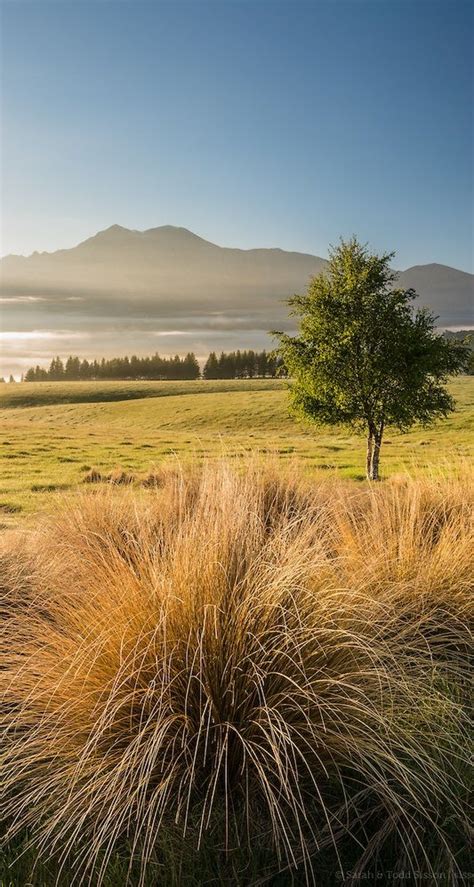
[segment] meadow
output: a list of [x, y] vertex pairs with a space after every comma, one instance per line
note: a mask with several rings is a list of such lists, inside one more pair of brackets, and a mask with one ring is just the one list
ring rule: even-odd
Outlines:
[[[234, 459], [256, 452], [272, 454], [281, 462], [297, 461], [308, 474], [364, 479], [365, 445], [364, 438], [345, 429], [312, 427], [298, 423], [289, 414], [285, 381], [268, 379], [242, 381], [39, 383], [3, 385], [0, 390], [1, 458], [0, 500], [1, 522], [8, 525], [25, 515], [49, 507], [55, 492], [77, 492], [90, 470], [96, 468], [103, 474], [119, 471], [139, 479], [166, 461], [201, 461], [224, 455]], [[405, 471], [415, 475], [473, 456], [474, 422], [474, 376], [463, 376], [452, 381], [450, 388], [457, 402], [457, 411], [431, 428], [417, 428], [403, 435], [388, 429], [382, 452], [382, 474], [387, 477]]]

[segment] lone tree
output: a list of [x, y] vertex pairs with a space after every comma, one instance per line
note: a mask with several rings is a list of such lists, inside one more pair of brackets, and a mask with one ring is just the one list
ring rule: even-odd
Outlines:
[[312, 279], [305, 295], [294, 295], [289, 301], [293, 314], [299, 318], [299, 335], [291, 336], [281, 332], [274, 332], [280, 343], [278, 350], [293, 380], [291, 391], [292, 404], [296, 413], [319, 424], [343, 424], [365, 430], [367, 434], [367, 479], [378, 480], [380, 450], [385, 427], [390, 425], [406, 432], [415, 422], [426, 426], [454, 409], [454, 402], [445, 386], [449, 375], [461, 372], [468, 358], [468, 349], [437, 334], [435, 330], [435, 316], [425, 309], [415, 310], [412, 303], [417, 294], [414, 290], [393, 288], [397, 275], [389, 266], [395, 253], [380, 255], [372, 254], [355, 237], [331, 250], [327, 270]]

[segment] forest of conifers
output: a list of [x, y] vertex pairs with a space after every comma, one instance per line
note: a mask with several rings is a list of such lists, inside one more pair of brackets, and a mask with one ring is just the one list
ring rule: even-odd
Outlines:
[[[158, 353], [145, 357], [132, 356], [96, 359], [91, 361], [74, 356], [69, 356], [65, 362], [59, 357], [53, 358], [48, 369], [38, 366], [29, 368], [23, 380], [29, 382], [40, 381], [109, 380], [188, 380], [201, 378], [201, 368], [194, 353], [190, 352], [185, 356], [161, 357]], [[215, 352], [211, 352], [204, 365], [202, 372], [202, 378], [215, 379], [270, 377], [285, 374], [281, 359], [265, 351], [238, 350], [231, 352], [222, 352], [219, 357]]]

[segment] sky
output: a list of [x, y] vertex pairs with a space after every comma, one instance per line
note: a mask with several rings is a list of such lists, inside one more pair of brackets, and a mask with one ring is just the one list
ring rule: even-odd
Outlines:
[[1, 7], [1, 255], [68, 248], [114, 223], [139, 230], [166, 224], [183, 226], [218, 244], [243, 248], [270, 246], [327, 256], [328, 246], [353, 233], [379, 251], [395, 250], [397, 268], [436, 261], [472, 272], [473, 218], [473, 3], [462, 0], [290, 0], [201, 0], [164, 2], [135, 0], [3, 0]]
[[435, 261], [472, 271], [473, 122], [472, 113], [472, 3], [461, 0], [374, 0], [311, 0], [241, 0], [150, 2], [118, 0], [5, 1], [2, 5], [2, 254], [51, 250], [71, 246], [114, 222], [138, 230], [163, 224], [182, 225], [219, 244], [239, 247], [272, 246], [326, 255], [329, 244], [353, 232], [379, 249], [395, 249], [399, 267]]

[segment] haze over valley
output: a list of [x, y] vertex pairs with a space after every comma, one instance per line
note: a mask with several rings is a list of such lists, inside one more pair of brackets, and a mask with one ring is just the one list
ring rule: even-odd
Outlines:
[[[184, 228], [167, 225], [138, 232], [115, 224], [72, 248], [23, 256], [9, 255], [0, 261], [3, 341], [1, 373], [19, 376], [31, 363], [45, 364], [53, 354], [77, 353], [86, 358], [121, 353], [181, 353], [192, 350], [201, 358], [211, 350], [270, 347], [269, 328], [292, 329], [285, 300], [294, 293], [304, 291], [311, 276], [325, 269], [324, 257], [272, 248], [238, 249], [218, 246]], [[415, 287], [421, 301], [439, 316], [439, 327], [471, 327], [473, 323], [473, 275], [441, 264], [415, 265], [400, 272], [398, 282], [401, 288]]]

